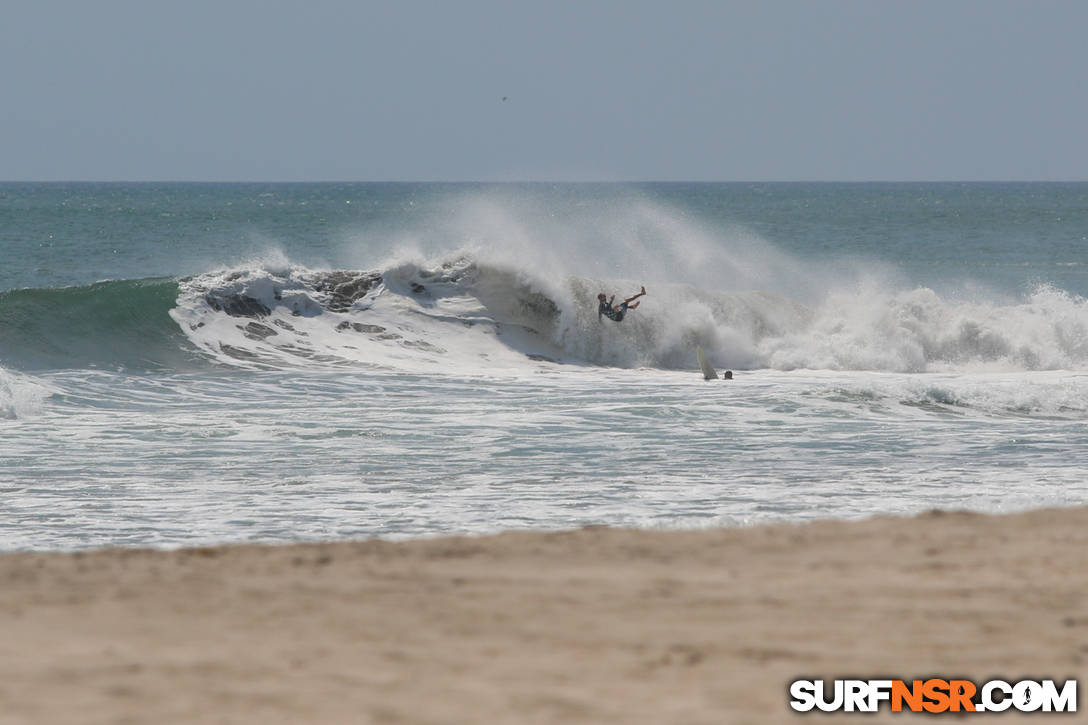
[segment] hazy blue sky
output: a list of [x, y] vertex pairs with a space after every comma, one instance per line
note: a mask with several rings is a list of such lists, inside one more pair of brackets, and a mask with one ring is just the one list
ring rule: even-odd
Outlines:
[[329, 0], [73, 2], [6, 0], [0, 30], [0, 180], [801, 180], [1088, 179], [1088, 2], [980, 0], [794, 0], [627, 2], [563, 1], [336, 2]]

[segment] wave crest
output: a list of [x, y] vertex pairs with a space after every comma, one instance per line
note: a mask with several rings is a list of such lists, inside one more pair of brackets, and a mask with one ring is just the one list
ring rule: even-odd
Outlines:
[[150, 369], [193, 364], [192, 355], [184, 337], [170, 319], [169, 313], [176, 303], [178, 288], [176, 280], [156, 278], [139, 280], [105, 281], [89, 285], [58, 288], [9, 290], [0, 292], [0, 361], [10, 367], [25, 369], [73, 368], [89, 367]]

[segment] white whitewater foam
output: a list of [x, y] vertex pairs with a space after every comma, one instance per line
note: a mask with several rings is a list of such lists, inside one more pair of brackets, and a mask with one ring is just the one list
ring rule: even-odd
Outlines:
[[[432, 269], [406, 264], [384, 272], [365, 294], [347, 304], [337, 305], [331, 295], [320, 288], [331, 273], [295, 267], [282, 271], [257, 267], [207, 274], [181, 284], [178, 307], [171, 314], [196, 346], [221, 362], [244, 367], [320, 367], [361, 364], [410, 371], [447, 371], [470, 372], [479, 368], [517, 368], [537, 364], [529, 355], [549, 357], [562, 353], [540, 331], [524, 323], [548, 321], [522, 308], [532, 303], [532, 294], [527, 289], [515, 300], [517, 281], [492, 274], [491, 285], [507, 285], [491, 310], [477, 295], [489, 297], [487, 284], [475, 285], [476, 267], [465, 259]], [[268, 312], [251, 316], [233, 316], [209, 303], [209, 293], [225, 300], [237, 295], [256, 302]]]
[[1088, 300], [1042, 285], [1021, 301], [944, 299], [931, 289], [889, 290], [867, 284], [851, 290], [833, 290], [813, 314], [811, 324], [794, 334], [770, 337], [760, 343], [760, 360], [766, 367], [907, 372], [967, 372], [1033, 370], [1078, 370], [1088, 364]]
[[469, 376], [363, 369], [137, 375], [113, 372], [57, 371], [46, 378], [62, 392], [44, 425], [5, 422], [2, 478], [9, 512], [0, 521], [0, 549], [193, 544], [220, 542], [489, 532], [513, 528], [557, 529], [592, 524], [669, 528], [731, 525], [759, 521], [903, 514], [936, 508], [990, 511], [1083, 503], [1088, 495], [1088, 428], [1084, 426], [1088, 376], [1061, 372], [974, 375], [759, 371], [739, 373], [733, 381], [704, 381], [699, 373], [547, 366], [512, 382], [506, 375]]

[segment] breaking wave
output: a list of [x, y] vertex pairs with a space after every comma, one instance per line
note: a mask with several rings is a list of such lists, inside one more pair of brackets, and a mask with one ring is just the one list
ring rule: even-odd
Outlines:
[[[82, 368], [178, 369], [211, 364], [239, 367], [370, 366], [426, 370], [516, 367], [546, 363], [680, 369], [696, 369], [695, 346], [700, 345], [718, 367], [916, 372], [1075, 370], [1088, 365], [1088, 301], [1044, 284], [1018, 300], [949, 299], [928, 288], [900, 289], [864, 282], [828, 290], [817, 303], [803, 304], [780, 292], [708, 289], [679, 283], [538, 274], [532, 269], [463, 252], [429, 261], [400, 261], [370, 270], [314, 270], [287, 262], [249, 264], [178, 280], [158, 279], [105, 282], [80, 287], [0, 292], [0, 363], [9, 369]], [[598, 318], [596, 296], [600, 290], [622, 298], [646, 283], [649, 293], [621, 324]]]
[[1084, 299], [1043, 285], [1023, 299], [1005, 302], [945, 299], [929, 288], [893, 291], [873, 285], [829, 292], [819, 304], [807, 306], [775, 292], [709, 290], [682, 284], [652, 284], [640, 307], [619, 324], [598, 317], [596, 298], [599, 290], [622, 297], [637, 291], [642, 281], [573, 277], [546, 280], [521, 267], [490, 263], [461, 253], [432, 263], [402, 262], [381, 270], [319, 272], [287, 264], [225, 271], [200, 276], [181, 283], [178, 306], [171, 312], [195, 346], [222, 362], [236, 365], [279, 366], [299, 363], [474, 367], [520, 366], [528, 359], [576, 364], [677, 369], [696, 368], [694, 348], [699, 344], [720, 367], [745, 368], [859, 370], [900, 372], [1078, 369], [1088, 362], [1088, 304]]

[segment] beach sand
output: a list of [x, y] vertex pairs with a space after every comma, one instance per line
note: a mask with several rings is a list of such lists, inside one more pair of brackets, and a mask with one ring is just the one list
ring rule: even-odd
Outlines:
[[1088, 508], [993, 516], [959, 513], [692, 532], [640, 531], [594, 528], [558, 533], [511, 532], [488, 537], [280, 546], [229, 546], [166, 551], [113, 549], [71, 554], [17, 553], [0, 556], [0, 723], [768, 723], [807, 718], [815, 722], [928, 719], [920, 715], [795, 715], [789, 708], [788, 684], [795, 679], [963, 677], [972, 681], [1088, 678]]

